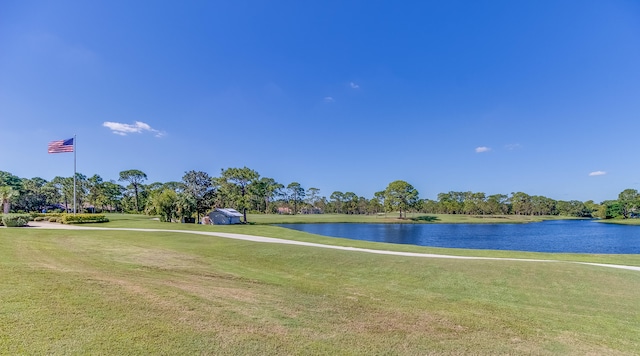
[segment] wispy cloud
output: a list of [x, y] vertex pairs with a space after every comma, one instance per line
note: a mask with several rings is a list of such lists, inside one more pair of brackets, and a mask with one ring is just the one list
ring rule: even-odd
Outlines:
[[322, 100], [327, 103], [331, 103], [336, 101], [335, 100], [333, 97], [329, 96], [326, 97]]
[[516, 143], [512, 144], [509, 144], [505, 145], [505, 149], [508, 150], [514, 150], [521, 149], [522, 147], [520, 144]]
[[158, 130], [154, 129], [146, 123], [140, 121], [136, 121], [133, 125], [129, 124], [114, 122], [110, 122], [108, 121], [103, 123], [103, 126], [109, 128], [113, 133], [118, 135], [125, 136], [131, 133], [138, 133], [149, 132], [153, 133], [157, 137], [161, 137], [165, 136], [165, 133]]
[[481, 146], [476, 148], [475, 147], [475, 152], [478, 153], [482, 153], [487, 152], [491, 150], [491, 148], [483, 146]]
[[352, 89], [359, 89], [360, 87], [359, 85], [353, 82], [350, 82], [349, 85]]
[[592, 176], [599, 176], [606, 175], [606, 172], [604, 171], [593, 171], [595, 172], [591, 172], [587, 175]]

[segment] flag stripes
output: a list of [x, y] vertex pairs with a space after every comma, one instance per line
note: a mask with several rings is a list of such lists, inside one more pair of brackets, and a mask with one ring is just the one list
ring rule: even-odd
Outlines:
[[75, 139], [72, 138], [64, 140], [51, 141], [48, 145], [48, 153], [59, 153], [74, 152], [74, 140]]

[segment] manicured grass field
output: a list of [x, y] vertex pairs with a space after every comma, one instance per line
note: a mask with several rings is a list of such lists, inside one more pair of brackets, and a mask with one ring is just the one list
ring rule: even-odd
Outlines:
[[[218, 355], [293, 354], [598, 354], [637, 354], [640, 349], [640, 272], [560, 262], [484, 261], [434, 259], [376, 255], [358, 252], [251, 242], [171, 232], [91, 231], [44, 230], [32, 228], [1, 228], [0, 239], [0, 354], [214, 354]], [[390, 245], [321, 237], [270, 226], [207, 226], [162, 223], [138, 216], [109, 216], [113, 221], [99, 226], [219, 231], [258, 234], [316, 242], [429, 252], [473, 254], [480, 251], [443, 249]], [[639, 260], [637, 256], [590, 256], [483, 251], [487, 255], [575, 260], [608, 260], [612, 264]]]

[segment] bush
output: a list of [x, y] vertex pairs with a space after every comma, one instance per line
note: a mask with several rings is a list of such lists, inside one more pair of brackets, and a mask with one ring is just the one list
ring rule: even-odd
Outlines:
[[61, 218], [60, 217], [60, 222], [64, 224], [72, 224], [95, 223], [101, 223], [110, 221], [104, 215], [94, 214], [75, 214], [77, 215], [69, 214], [63, 214]]
[[59, 222], [59, 219], [61, 218], [55, 217], [49, 217], [47, 218], [49, 222], [53, 222], [55, 223]]
[[413, 221], [422, 221], [431, 222], [436, 221], [439, 219], [435, 216], [428, 216], [424, 215], [426, 216], [420, 216], [412, 218], [410, 219]]
[[43, 221], [48, 220], [48, 218], [40, 216], [36, 216], [38, 217], [33, 218], [33, 221]]
[[7, 227], [21, 227], [26, 226], [31, 216], [24, 214], [20, 215], [6, 215], [2, 216], [2, 224]]

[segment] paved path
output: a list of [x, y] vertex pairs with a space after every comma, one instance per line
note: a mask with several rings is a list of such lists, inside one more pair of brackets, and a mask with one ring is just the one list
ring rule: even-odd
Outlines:
[[110, 228], [89, 226], [67, 225], [57, 223], [41, 222], [29, 222], [28, 226], [32, 228], [53, 229], [82, 230], [102, 230], [125, 231], [162, 232], [169, 232], [184, 233], [219, 237], [265, 243], [273, 243], [295, 245], [342, 250], [377, 254], [427, 258], [463, 259], [466, 260], [493, 260], [554, 263], [561, 262], [631, 270], [640, 272], [640, 266], [632, 266], [582, 262], [550, 260], [510, 258], [486, 257], [460, 256], [436, 254], [393, 251], [340, 246], [298, 241], [267, 237], [231, 233], [200, 231], [159, 229], [129, 228]]

